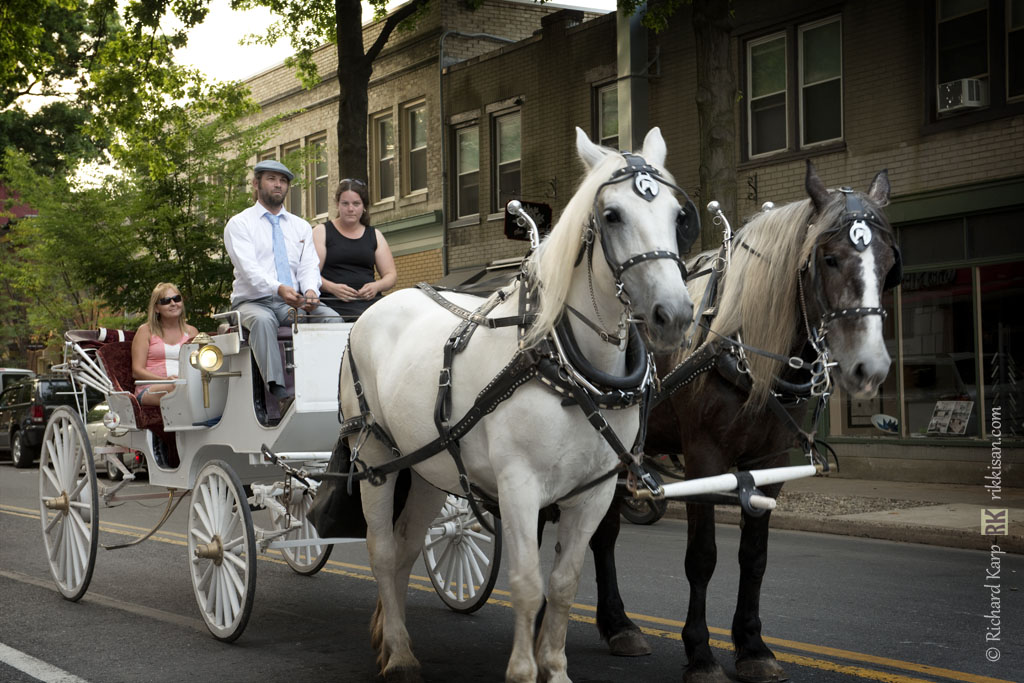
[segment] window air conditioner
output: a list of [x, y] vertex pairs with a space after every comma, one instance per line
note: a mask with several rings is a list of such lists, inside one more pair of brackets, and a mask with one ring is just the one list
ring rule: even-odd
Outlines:
[[948, 113], [968, 109], [974, 109], [987, 106], [989, 102], [987, 82], [980, 79], [966, 78], [938, 84], [938, 104], [937, 109], [939, 113]]

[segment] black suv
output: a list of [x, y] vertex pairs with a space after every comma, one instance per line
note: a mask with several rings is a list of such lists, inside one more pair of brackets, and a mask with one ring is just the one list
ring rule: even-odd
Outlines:
[[[39, 453], [46, 425], [54, 408], [61, 405], [76, 405], [71, 383], [67, 378], [60, 376], [40, 376], [28, 379], [6, 388], [0, 394], [0, 450], [9, 450], [14, 466], [22, 468], [30, 466]], [[102, 401], [102, 395], [90, 389], [87, 393], [87, 400], [90, 407]]]

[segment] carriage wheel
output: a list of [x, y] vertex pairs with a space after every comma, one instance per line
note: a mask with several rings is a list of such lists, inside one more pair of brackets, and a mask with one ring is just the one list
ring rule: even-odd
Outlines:
[[40, 509], [44, 544], [51, 572], [62, 595], [68, 600], [77, 601], [86, 593], [95, 565], [98, 535], [98, 502], [96, 474], [91, 448], [81, 419], [70, 407], [61, 406], [54, 409], [45, 429], [40, 458]]
[[302, 539], [309, 540], [309, 545], [281, 548], [286, 563], [296, 572], [303, 575], [313, 575], [320, 571], [328, 560], [333, 546], [317, 543], [320, 538], [313, 524], [306, 517], [313, 503], [313, 492], [292, 479], [291, 495], [286, 494], [278, 497], [278, 501], [287, 509], [289, 517], [282, 516], [271, 510], [272, 525], [274, 529], [284, 529], [294, 518], [302, 521], [302, 526], [282, 537], [288, 540]]
[[486, 603], [497, 579], [501, 552], [501, 535], [500, 520], [485, 511], [485, 517], [497, 534], [492, 536], [477, 519], [465, 498], [449, 495], [441, 512], [428, 530], [422, 555], [431, 581], [440, 598], [454, 611], [467, 614], [475, 611]]
[[[651, 525], [658, 521], [667, 513], [668, 501], [664, 499], [656, 500], [639, 500], [625, 492], [617, 492], [621, 497], [622, 504], [620, 510], [622, 517], [633, 524], [642, 525]], [[659, 485], [663, 485], [663, 479], [656, 470], [650, 470], [650, 474]]]
[[201, 612], [209, 630], [219, 640], [230, 642], [238, 638], [244, 629], [251, 613], [256, 583], [256, 549], [253, 523], [249, 504], [238, 476], [225, 462], [214, 460], [205, 465], [198, 476], [190, 505], [187, 530], [188, 555], [193, 588]]

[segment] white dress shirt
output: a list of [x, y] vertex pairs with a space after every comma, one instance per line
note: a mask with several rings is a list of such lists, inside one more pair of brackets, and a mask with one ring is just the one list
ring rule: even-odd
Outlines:
[[[251, 207], [237, 214], [229, 220], [224, 231], [224, 241], [229, 256], [234, 266], [234, 279], [231, 299], [233, 305], [239, 301], [252, 300], [276, 294], [281, 283], [277, 278], [273, 247], [272, 226], [266, 214], [269, 210], [258, 202]], [[318, 257], [313, 242], [310, 223], [282, 209], [279, 214], [281, 227], [287, 249], [289, 265], [300, 295], [311, 289], [319, 297], [321, 282]]]

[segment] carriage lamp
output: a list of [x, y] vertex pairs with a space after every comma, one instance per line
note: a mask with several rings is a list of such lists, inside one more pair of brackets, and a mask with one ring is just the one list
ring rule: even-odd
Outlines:
[[209, 391], [209, 383], [212, 377], [238, 377], [242, 373], [236, 372], [216, 372], [223, 366], [223, 352], [212, 342], [212, 338], [207, 333], [200, 333], [193, 339], [193, 343], [199, 344], [199, 348], [189, 353], [189, 362], [192, 367], [200, 371], [203, 390], [203, 402], [204, 408], [210, 408]]

